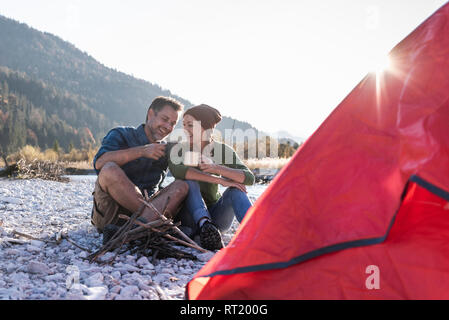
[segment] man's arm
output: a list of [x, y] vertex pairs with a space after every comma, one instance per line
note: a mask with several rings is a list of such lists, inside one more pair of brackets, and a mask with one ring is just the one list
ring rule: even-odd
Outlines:
[[150, 144], [143, 146], [136, 147], [120, 150], [114, 151], [110, 151], [105, 153], [98, 158], [95, 163], [95, 169], [99, 170], [108, 162], [115, 162], [118, 166], [122, 166], [127, 163], [142, 157], [150, 158], [156, 160], [158, 160], [165, 155], [165, 144]]

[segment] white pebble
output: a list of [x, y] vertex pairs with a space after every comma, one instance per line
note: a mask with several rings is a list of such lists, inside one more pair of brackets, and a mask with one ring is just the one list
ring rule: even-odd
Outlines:
[[88, 289], [89, 292], [87, 296], [86, 297], [87, 300], [104, 300], [106, 296], [108, 293], [108, 289], [105, 287], [92, 287]]

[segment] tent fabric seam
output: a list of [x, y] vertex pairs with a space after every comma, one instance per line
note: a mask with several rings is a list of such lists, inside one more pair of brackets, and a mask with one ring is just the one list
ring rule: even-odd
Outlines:
[[[394, 223], [399, 207], [393, 216], [384, 236], [373, 238], [353, 240], [324, 247], [308, 252], [284, 262], [277, 262], [243, 267], [227, 270], [218, 271], [204, 276], [199, 276], [206, 278], [221, 275], [229, 275], [278, 269], [283, 269], [329, 253], [331, 253], [353, 248], [378, 244], [384, 242], [388, 235]], [[412, 175], [409, 180], [416, 183], [427, 190], [449, 201], [449, 192], [446, 191], [430, 183], [416, 175]]]

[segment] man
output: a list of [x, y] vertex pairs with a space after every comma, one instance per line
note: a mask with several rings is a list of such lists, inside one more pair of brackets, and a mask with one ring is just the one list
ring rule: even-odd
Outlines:
[[[125, 221], [119, 218], [119, 214], [131, 215], [142, 207], [142, 200], [146, 191], [150, 197], [158, 192], [167, 172], [168, 164], [168, 151], [165, 144], [162, 140], [172, 132], [183, 109], [183, 105], [174, 99], [165, 97], [157, 97], [152, 103], [147, 112], [146, 122], [137, 128], [129, 127], [118, 127], [111, 130], [102, 141], [102, 145], [94, 159], [94, 167], [98, 176], [93, 194], [94, 198], [94, 203], [92, 211], [92, 222], [103, 235], [103, 243], [107, 242]], [[188, 192], [188, 185], [183, 181], [175, 181], [157, 194], [152, 200], [152, 205], [161, 213], [165, 213], [168, 218], [174, 217]], [[159, 218], [158, 214], [152, 209], [146, 207], [139, 219], [145, 223], [153, 221]]]

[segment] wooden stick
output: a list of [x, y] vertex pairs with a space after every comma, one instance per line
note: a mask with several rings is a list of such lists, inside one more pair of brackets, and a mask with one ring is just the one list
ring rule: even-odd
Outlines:
[[56, 243], [55, 241], [40, 239], [24, 233], [19, 232], [15, 230], [13, 230], [12, 233], [17, 235], [20, 236], [27, 238], [27, 239], [40, 241], [46, 243], [51, 243], [55, 244]]
[[[209, 251], [199, 246], [191, 239], [175, 226], [173, 224], [172, 228], [177, 232], [179, 231], [180, 235], [181, 235], [186, 238], [187, 242], [177, 238], [170, 235], [164, 235], [164, 237], [177, 242], [184, 245], [195, 249], [199, 251], [205, 253]], [[139, 221], [135, 221], [135, 223], [141, 226], [141, 227], [149, 229], [155, 232], [157, 232], [161, 233], [162, 231], [156, 228], [151, 226], [155, 222], [159, 223], [161, 222], [157, 220], [152, 222], [145, 224]], [[121, 216], [122, 219], [128, 220], [131, 219], [127, 216]]]
[[161, 212], [159, 212], [159, 210], [150, 202], [148, 202], [144, 200], [139, 198], [140, 203], [141, 202], [146, 206], [154, 211], [160, 218], [164, 220], [164, 217], [166, 220], [166, 216], [165, 218]]
[[192, 244], [184, 241], [182, 240], [167, 234], [163, 236], [169, 239], [174, 241], [179, 242], [179, 243], [192, 248], [196, 249], [201, 252], [205, 253], [209, 252], [209, 251], [199, 246], [195, 243], [195, 245]]
[[[96, 260], [107, 252], [114, 248], [118, 241], [120, 241], [119, 250], [123, 244], [126, 240], [128, 231], [131, 229], [134, 224], [134, 221], [143, 213], [145, 206], [142, 205], [138, 211], [133, 214], [131, 218], [128, 217], [130, 221], [122, 226], [106, 244], [102, 246], [99, 250], [88, 257], [91, 262]], [[121, 237], [124, 233], [124, 239], [121, 239]], [[110, 260], [113, 261], [114, 259]]]
[[[39, 241], [46, 243], [57, 244], [57, 242], [55, 241], [47, 240], [34, 237], [30, 235], [13, 230], [13, 234], [27, 238], [27, 239]], [[78, 244], [74, 241], [69, 238], [68, 235], [63, 235], [62, 238], [67, 240], [70, 243], [80, 249], [89, 253], [92, 251]]]
[[[162, 224], [163, 226], [164, 222], [164, 221], [157, 220], [147, 223], [146, 224], [138, 220], [137, 219], [134, 223], [147, 229], [152, 226], [154, 226], [158, 224], [160, 225]], [[119, 218], [130, 221], [130, 217], [122, 214], [119, 214]]]
[[[179, 228], [175, 227], [174, 226], [174, 230], [189, 243], [195, 246], [198, 246], [195, 242], [182, 232]], [[160, 217], [163, 221], [168, 220], [165, 216], [160, 213], [152, 204], [141, 199], [139, 199], [143, 204], [150, 208], [151, 208], [156, 211], [156, 212]], [[204, 250], [203, 247], [202, 250]]]
[[62, 238], [66, 239], [68, 242], [82, 250], [88, 252], [88, 253], [92, 253], [92, 251], [88, 249], [83, 247], [75, 242], [76, 241], [71, 240], [68, 236], [62, 236]]

